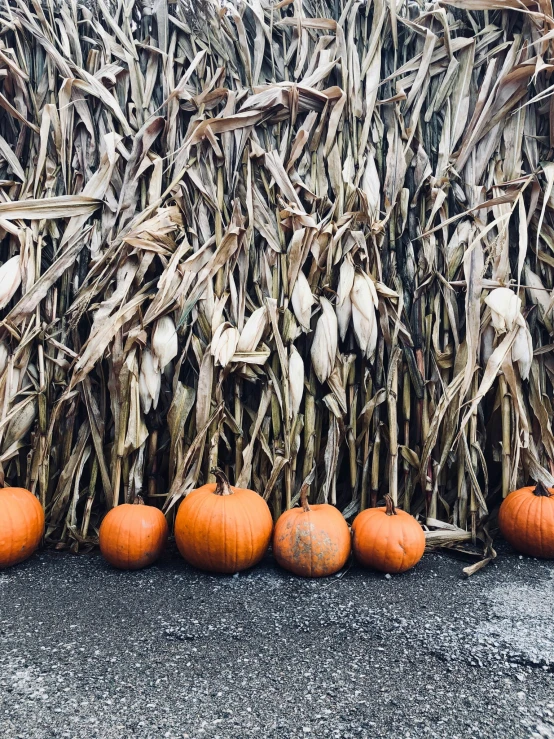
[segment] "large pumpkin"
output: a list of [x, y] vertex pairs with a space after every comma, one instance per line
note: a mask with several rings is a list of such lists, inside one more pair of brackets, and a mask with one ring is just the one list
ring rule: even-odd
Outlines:
[[517, 550], [527, 555], [544, 558], [554, 558], [554, 488], [548, 489], [540, 481], [536, 487], [525, 487], [510, 493], [501, 504], [498, 515], [498, 521], [501, 533], [508, 542]]
[[295, 574], [306, 577], [318, 577], [329, 576], [340, 570], [347, 562], [351, 549], [351, 536], [348, 526], [341, 513], [333, 506], [326, 504], [309, 506], [307, 499], [308, 485], [303, 485], [300, 498], [301, 506], [284, 512], [277, 521], [273, 537], [273, 553], [279, 565]]
[[120, 569], [133, 570], [143, 568], [150, 565], [157, 560], [164, 548], [168, 537], [168, 526], [164, 515], [158, 508], [144, 504], [142, 498], [137, 497], [133, 504], [122, 504], [110, 510], [103, 520], [99, 532], [99, 541], [102, 554], [111, 565]]
[[235, 573], [253, 566], [259, 562], [267, 550], [271, 537], [273, 525], [271, 514], [267, 504], [261, 496], [251, 490], [231, 486], [225, 474], [218, 469], [212, 471], [218, 482], [207, 484], [191, 492], [181, 503], [175, 520], [175, 539], [180, 552], [186, 561], [197, 568], [220, 573]]
[[28, 490], [21, 488], [8, 488], [0, 489], [0, 569], [22, 562], [32, 555], [37, 548], [43, 535], [45, 518], [43, 509], [37, 498]]
[[425, 538], [422, 528], [410, 514], [400, 509], [396, 509], [390, 496], [385, 496], [386, 506], [366, 509], [357, 516], [352, 525], [353, 535], [353, 551], [361, 564], [387, 573], [401, 573], [413, 567], [422, 557], [425, 547]]

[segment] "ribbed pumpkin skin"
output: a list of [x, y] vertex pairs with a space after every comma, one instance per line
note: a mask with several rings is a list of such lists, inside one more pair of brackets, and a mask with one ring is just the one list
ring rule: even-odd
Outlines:
[[273, 554], [279, 565], [297, 575], [305, 577], [322, 577], [334, 574], [346, 564], [351, 550], [351, 535], [347, 524], [340, 512], [330, 504], [311, 505], [307, 511], [300, 507], [288, 510], [281, 515], [276, 524], [273, 537]]
[[150, 565], [158, 559], [166, 544], [168, 535], [168, 526], [164, 515], [157, 507], [140, 504], [122, 504], [110, 510], [103, 520], [99, 532], [100, 550], [105, 559], [113, 566], [120, 569], [129, 570], [141, 569]]
[[44, 512], [38, 499], [29, 491], [22, 488], [5, 488], [0, 490], [0, 569], [20, 563], [30, 557], [38, 547], [44, 532]]
[[554, 557], [554, 494], [554, 488], [549, 488], [552, 497], [538, 496], [534, 494], [535, 487], [525, 487], [509, 494], [501, 504], [498, 515], [498, 522], [500, 530], [505, 539], [517, 550], [522, 553], [531, 556], [550, 559]]
[[367, 509], [358, 514], [352, 525], [353, 535], [352, 545], [355, 556], [362, 565], [387, 573], [401, 573], [413, 567], [422, 558], [425, 547], [425, 538], [422, 528], [412, 516], [405, 511], [397, 509], [395, 515], [387, 515], [385, 507]]
[[209, 483], [191, 492], [181, 503], [175, 521], [175, 538], [180, 553], [188, 563], [200, 569], [220, 573], [234, 573], [252, 567], [260, 561], [267, 550], [271, 537], [273, 526], [272, 518], [267, 504], [262, 497], [253, 491], [230, 486], [231, 495], [215, 495], [216, 483]]

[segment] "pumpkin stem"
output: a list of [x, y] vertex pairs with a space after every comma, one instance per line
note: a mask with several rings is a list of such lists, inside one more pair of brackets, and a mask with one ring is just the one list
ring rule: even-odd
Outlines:
[[533, 492], [535, 496], [540, 497], [552, 497], [552, 493], [550, 493], [548, 489], [542, 482], [538, 481], [536, 486]]
[[311, 509], [309, 505], [307, 500], [308, 496], [308, 490], [315, 478], [316, 469], [316, 465], [314, 464], [310, 472], [306, 477], [303, 482], [301, 486], [300, 493], [300, 502], [303, 508], [304, 512], [310, 511]]
[[227, 475], [219, 468], [214, 468], [210, 470], [211, 474], [215, 476], [217, 482], [216, 487], [214, 493], [221, 496], [233, 494]]
[[386, 515], [390, 516], [393, 515], [397, 515], [396, 513], [396, 509], [392, 498], [388, 493], [385, 497], [386, 511]]
[[300, 502], [304, 511], [307, 512], [311, 510], [311, 509], [308, 503], [308, 494], [309, 484], [304, 483], [301, 488], [300, 495]]
[[141, 495], [136, 495], [133, 501], [133, 505], [144, 505], [144, 500]]

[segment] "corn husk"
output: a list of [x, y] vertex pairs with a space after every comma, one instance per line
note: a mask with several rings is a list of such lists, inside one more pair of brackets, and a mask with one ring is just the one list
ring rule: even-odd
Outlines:
[[20, 262], [20, 255], [15, 255], [0, 266], [0, 309], [4, 308], [10, 301], [20, 286], [22, 278]]
[[294, 346], [292, 345], [289, 360], [288, 371], [289, 385], [290, 407], [289, 411], [290, 417], [294, 419], [299, 412], [303, 397], [304, 391], [304, 379], [305, 375], [304, 368], [304, 363], [301, 356]]
[[252, 313], [246, 322], [240, 334], [236, 348], [237, 352], [245, 353], [254, 352], [258, 346], [262, 337], [267, 324], [267, 312], [265, 307], [260, 307]]
[[291, 297], [291, 301], [295, 316], [298, 322], [304, 329], [309, 330], [310, 326], [311, 310], [314, 300], [308, 281], [303, 272], [299, 272]]
[[0, 342], [0, 376], [3, 374], [5, 369], [6, 369], [9, 355], [9, 350], [7, 344], [4, 342]]
[[139, 394], [142, 409], [144, 413], [148, 413], [151, 408], [157, 408], [161, 387], [161, 372], [155, 360], [152, 352], [146, 347], [142, 353], [139, 380]]
[[152, 333], [152, 351], [155, 368], [159, 368], [163, 371], [168, 364], [177, 356], [178, 350], [178, 339], [175, 324], [173, 320], [170, 316], [162, 316], [156, 323]]
[[344, 341], [348, 330], [352, 314], [352, 308], [351, 293], [354, 282], [355, 270], [351, 260], [348, 255], [341, 264], [339, 275], [339, 283], [337, 293], [337, 304], [336, 308], [339, 330], [339, 334], [342, 341]]
[[350, 295], [352, 303], [352, 320], [354, 331], [358, 344], [363, 355], [370, 359], [374, 357], [378, 337], [376, 311], [375, 313], [376, 303], [375, 292], [372, 288], [372, 282], [363, 274], [359, 273], [354, 276], [352, 289]]
[[9, 422], [6, 429], [2, 444], [2, 451], [3, 453], [10, 449], [14, 444], [23, 440], [33, 425], [37, 416], [37, 402], [34, 398], [30, 400], [24, 399], [19, 404], [17, 412], [15, 412], [13, 418]]
[[502, 333], [512, 330], [517, 318], [520, 314], [521, 304], [521, 300], [513, 291], [507, 288], [498, 288], [491, 291], [491, 292], [485, 299], [485, 303], [490, 307], [492, 324], [498, 333]]
[[322, 297], [320, 300], [321, 314], [317, 322], [311, 349], [311, 358], [314, 371], [320, 383], [324, 383], [330, 375], [334, 366], [337, 348], [338, 338], [338, 329], [337, 318], [333, 307], [327, 299]]
[[228, 365], [235, 353], [239, 339], [239, 335], [238, 330], [234, 327], [223, 324], [221, 332], [219, 329], [211, 345], [214, 346], [213, 353], [216, 363], [223, 367]]

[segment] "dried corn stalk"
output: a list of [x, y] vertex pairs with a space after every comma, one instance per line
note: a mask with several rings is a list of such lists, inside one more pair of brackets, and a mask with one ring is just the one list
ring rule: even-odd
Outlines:
[[554, 167], [552, 163], [552, 5], [510, 0], [451, 0], [431, 5], [302, 0], [271, 4], [268, 0], [105, 2], [7, 0], [0, 10], [0, 373], [0, 482], [30, 486], [46, 506], [48, 539], [73, 548], [92, 542], [104, 510], [140, 493], [169, 509], [219, 464], [241, 485], [251, 485], [269, 500], [275, 515], [295, 501], [301, 480], [315, 467], [312, 497], [337, 503], [349, 516], [387, 493], [434, 529], [441, 544], [479, 537], [489, 514], [510, 489], [530, 479], [554, 482], [553, 390], [554, 384]]

